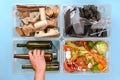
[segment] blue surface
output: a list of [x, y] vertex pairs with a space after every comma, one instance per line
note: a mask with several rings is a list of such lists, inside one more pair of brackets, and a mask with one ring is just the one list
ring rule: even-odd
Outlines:
[[97, 75], [75, 75], [59, 74], [47, 74], [46, 76], [46, 80], [120, 80], [119, 75], [120, 69], [120, 65], [119, 61], [120, 59], [120, 55], [119, 51], [120, 49], [119, 45], [120, 39], [119, 34], [120, 30], [120, 19], [119, 21], [120, 15], [120, 11], [119, 13], [120, 6], [119, 1], [115, 0], [65, 0], [67, 1], [59, 0], [0, 0], [0, 80], [33, 80], [34, 74], [25, 74], [27, 75], [19, 74], [13, 74], [12, 71], [12, 5], [16, 3], [29, 3], [46, 4], [81, 4], [98, 3], [102, 4], [104, 3], [108, 3], [112, 5], [112, 32], [111, 41], [110, 39], [112, 49], [111, 60], [112, 64], [111, 65], [111, 70], [110, 74], [106, 74], [102, 75], [103, 74]]

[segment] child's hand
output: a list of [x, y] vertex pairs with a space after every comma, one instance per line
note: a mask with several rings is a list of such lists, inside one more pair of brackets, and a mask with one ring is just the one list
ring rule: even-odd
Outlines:
[[28, 54], [29, 54], [30, 62], [32, 66], [36, 72], [45, 72], [46, 68], [46, 64], [44, 56], [44, 51], [42, 50], [43, 51], [37, 50], [32, 50], [34, 51], [29, 51]]

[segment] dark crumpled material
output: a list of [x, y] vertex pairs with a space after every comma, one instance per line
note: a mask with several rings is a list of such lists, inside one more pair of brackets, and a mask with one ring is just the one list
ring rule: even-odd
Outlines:
[[85, 5], [82, 7], [74, 7], [79, 9], [80, 21], [80, 22], [84, 28], [82, 29], [84, 29], [84, 33], [80, 34], [76, 34], [74, 28], [73, 27], [73, 23], [71, 23], [71, 19], [70, 16], [71, 13], [70, 8], [64, 15], [65, 31], [66, 35], [68, 35], [72, 37], [106, 37], [107, 35], [107, 30], [105, 29], [99, 28], [95, 29], [91, 28], [94, 22], [95, 21], [99, 22], [97, 21], [101, 20], [101, 15], [99, 11], [98, 10], [97, 6], [93, 5]]

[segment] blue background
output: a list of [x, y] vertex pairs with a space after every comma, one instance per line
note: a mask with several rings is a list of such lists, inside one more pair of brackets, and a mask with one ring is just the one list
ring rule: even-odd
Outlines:
[[111, 39], [110, 39], [112, 51], [111, 58], [111, 70], [110, 74], [88, 75], [69, 75], [61, 73], [57, 74], [46, 74], [46, 80], [120, 80], [119, 76], [120, 68], [120, 64], [119, 62], [120, 58], [120, 54], [119, 52], [120, 48], [119, 46], [120, 38], [119, 34], [120, 30], [120, 18], [120, 5], [119, 1], [115, 0], [0, 0], [0, 80], [33, 80], [34, 76], [34, 74], [13, 74], [12, 71], [12, 13], [12, 5], [16, 3], [28, 3], [45, 4], [81, 4], [98, 3], [102, 4], [104, 3], [108, 3], [112, 5], [112, 32]]

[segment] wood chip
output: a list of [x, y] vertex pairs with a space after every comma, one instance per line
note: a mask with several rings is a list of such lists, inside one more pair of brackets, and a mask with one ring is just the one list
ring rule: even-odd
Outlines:
[[60, 9], [58, 5], [55, 5], [53, 9], [54, 15], [54, 17], [57, 17], [60, 11]]
[[46, 11], [45, 9], [46, 14], [48, 17], [52, 17], [53, 15], [53, 11], [50, 7], [46, 7]]
[[16, 29], [17, 33], [21, 36], [24, 36], [24, 34], [22, 30], [22, 28], [18, 27], [16, 27]]
[[31, 36], [31, 33], [32, 35], [35, 31], [35, 30], [32, 24], [28, 24], [30, 25], [24, 25], [23, 27], [23, 31], [26, 37], [27, 36]]
[[31, 6], [27, 5], [29, 6], [21, 5], [15, 5], [17, 6], [17, 10], [21, 12], [27, 11], [30, 12], [39, 11], [39, 8], [45, 8], [47, 6], [37, 6], [35, 5]]

